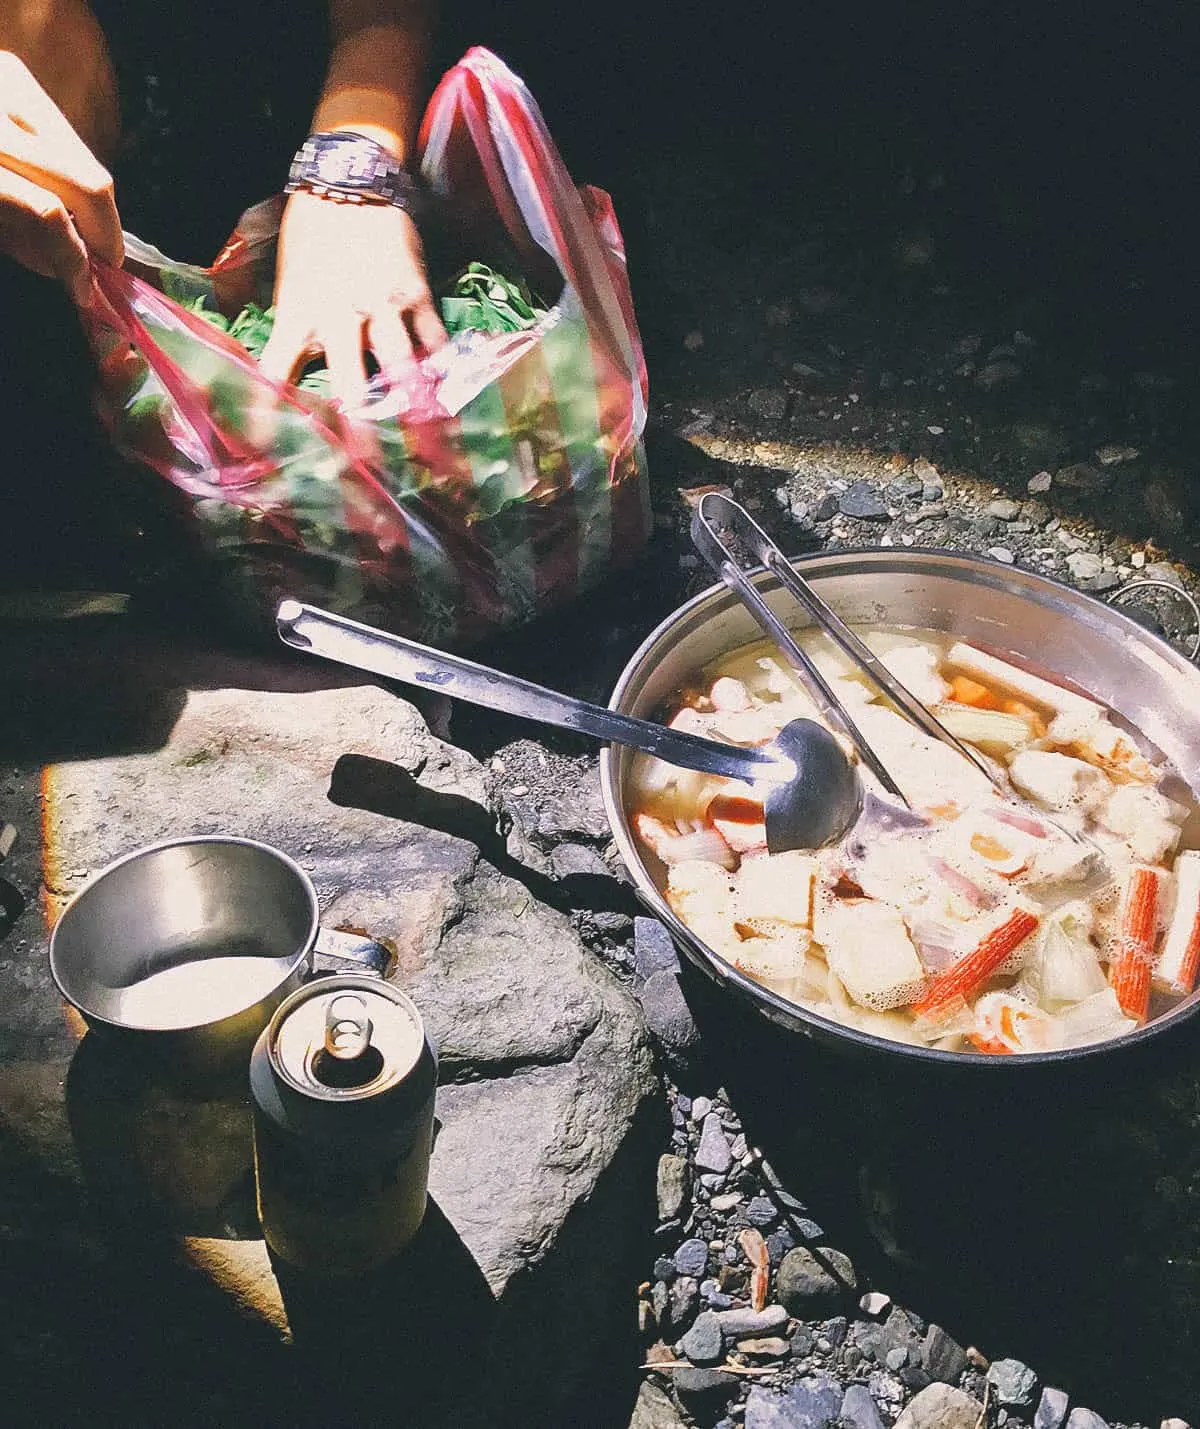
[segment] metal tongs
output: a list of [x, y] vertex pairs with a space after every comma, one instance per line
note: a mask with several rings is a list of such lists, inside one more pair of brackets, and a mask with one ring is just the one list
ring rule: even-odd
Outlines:
[[928, 709], [893, 674], [796, 571], [772, 539], [738, 502], [720, 492], [707, 492], [701, 499], [692, 517], [691, 536], [698, 551], [719, 578], [739, 598], [803, 682], [824, 718], [847, 735], [863, 764], [872, 771], [885, 791], [911, 812], [901, 822], [926, 823], [911, 811], [911, 804], [818, 667], [763, 598], [750, 576], [753, 566], [744, 564], [729, 542], [738, 543], [792, 595], [822, 631], [873, 681], [914, 725], [973, 763], [1005, 798], [1012, 798], [980, 755], [949, 732]]

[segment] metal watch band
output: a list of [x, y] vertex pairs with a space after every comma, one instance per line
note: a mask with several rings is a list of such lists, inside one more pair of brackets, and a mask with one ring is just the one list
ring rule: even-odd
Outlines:
[[387, 203], [412, 213], [417, 204], [420, 190], [417, 182], [387, 149], [366, 136], [349, 131], [318, 132], [309, 136], [293, 158], [285, 192], [306, 191], [344, 201]]

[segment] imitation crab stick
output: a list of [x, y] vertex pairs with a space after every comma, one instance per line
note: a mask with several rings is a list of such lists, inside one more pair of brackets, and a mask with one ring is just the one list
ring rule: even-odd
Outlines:
[[1116, 950], [1109, 966], [1109, 982], [1116, 995], [1122, 1012], [1140, 1023], [1145, 1021], [1148, 1013], [1151, 978], [1157, 932], [1161, 870], [1146, 866], [1135, 866], [1131, 872], [1123, 906], [1121, 926]]
[[1189, 993], [1195, 984], [1200, 965], [1200, 852], [1186, 851], [1180, 854], [1174, 865], [1176, 899], [1175, 906], [1162, 953], [1153, 974], [1153, 984], [1161, 990], [1179, 996]]
[[968, 996], [984, 984], [1005, 962], [1021, 943], [1038, 928], [1038, 917], [1025, 908], [1016, 908], [970, 952], [934, 979], [922, 998], [914, 1005], [913, 1010], [918, 1017], [936, 1018], [953, 1005], [958, 998]]

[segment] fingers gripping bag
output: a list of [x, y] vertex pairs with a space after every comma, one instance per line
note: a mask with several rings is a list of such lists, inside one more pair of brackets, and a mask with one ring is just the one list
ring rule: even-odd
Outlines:
[[254, 360], [267, 338], [281, 198], [250, 209], [210, 269], [172, 262], [146, 243], [128, 237], [126, 269], [96, 265], [94, 292], [82, 318], [99, 365], [99, 409], [119, 451], [182, 491], [205, 560], [216, 571], [218, 589], [242, 622], [265, 634], [279, 598], [294, 596], [435, 644], [470, 644], [490, 629], [517, 623], [582, 591], [639, 551], [650, 528], [644, 453], [647, 381], [618, 225], [607, 194], [574, 185], [524, 84], [493, 55], [477, 47], [443, 77], [424, 115], [417, 152], [440, 220], [431, 234], [422, 221], [431, 282], [452, 342], [397, 374], [373, 377], [367, 403], [350, 413], [325, 398], [322, 371], [283, 387], [266, 378]]

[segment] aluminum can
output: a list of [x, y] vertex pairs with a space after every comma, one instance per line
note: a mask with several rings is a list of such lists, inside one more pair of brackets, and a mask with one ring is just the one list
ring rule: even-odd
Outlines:
[[280, 1005], [254, 1047], [250, 1068], [258, 1212], [267, 1244], [276, 1257], [301, 1270], [332, 1276], [361, 1274], [392, 1259], [415, 1235], [425, 1212], [438, 1062], [417, 1008], [407, 996], [383, 980], [366, 976], [347, 975], [320, 978], [296, 991]]

